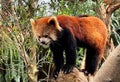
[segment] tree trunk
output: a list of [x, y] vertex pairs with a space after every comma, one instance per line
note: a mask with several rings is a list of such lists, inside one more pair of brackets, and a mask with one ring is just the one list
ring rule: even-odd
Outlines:
[[31, 50], [31, 52], [28, 57], [28, 54], [24, 54], [23, 58], [24, 60], [25, 62], [26, 60], [25, 66], [26, 64], [27, 69], [26, 67], [28, 76], [29, 79], [29, 82], [37, 82], [37, 77], [38, 73], [37, 75], [38, 72], [36, 60], [36, 50], [34, 45], [30, 50]]
[[94, 78], [94, 81], [92, 82], [120, 82], [120, 45], [114, 50], [113, 51], [109, 56], [105, 62], [105, 64], [104, 62], [102, 66], [97, 73]]

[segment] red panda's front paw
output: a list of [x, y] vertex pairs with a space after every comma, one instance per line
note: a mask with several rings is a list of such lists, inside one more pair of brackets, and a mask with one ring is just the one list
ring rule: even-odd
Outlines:
[[80, 71], [84, 73], [84, 74], [88, 76], [89, 74], [87, 70], [85, 69], [81, 69]]
[[55, 69], [53, 73], [53, 78], [56, 79], [57, 79], [58, 75], [60, 71], [60, 69]]
[[70, 65], [66, 64], [62, 67], [61, 71], [62, 69], [63, 73], [66, 73], [64, 74], [70, 73], [73, 69], [74, 65]]

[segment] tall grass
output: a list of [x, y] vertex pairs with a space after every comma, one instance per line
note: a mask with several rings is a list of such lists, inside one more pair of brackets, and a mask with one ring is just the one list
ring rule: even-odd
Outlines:
[[0, 54], [1, 58], [0, 63], [1, 63], [0, 67], [2, 68], [1, 71], [4, 72], [0, 74], [2, 76], [0, 77], [1, 79], [0, 81], [3, 82], [12, 82], [10, 81], [20, 82], [20, 79], [23, 82], [29, 81], [27, 79], [27, 74], [26, 76], [24, 62], [20, 54], [21, 50], [21, 46], [19, 45], [22, 45], [18, 42], [21, 40], [20, 33], [17, 29], [14, 29], [14, 27], [10, 29], [9, 27], [2, 27], [0, 35], [1, 35], [1, 42], [0, 49], [1, 47], [0, 52], [1, 52]]

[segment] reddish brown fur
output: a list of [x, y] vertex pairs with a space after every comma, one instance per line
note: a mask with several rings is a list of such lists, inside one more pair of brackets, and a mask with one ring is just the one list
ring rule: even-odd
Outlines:
[[[61, 15], [63, 16], [57, 16], [57, 18], [61, 27], [66, 28], [67, 28], [71, 31], [74, 36], [75, 37], [76, 37], [82, 40], [82, 41], [86, 41], [88, 44], [92, 44], [90, 45], [98, 48], [101, 49], [102, 49], [101, 52], [101, 56], [102, 58], [103, 54], [107, 38], [107, 32], [106, 25], [102, 22], [104, 21], [102, 21], [96, 17], [91, 16], [87, 17], [79, 17], [81, 18], [77, 17], [67, 16]], [[91, 40], [92, 38], [92, 42]]]

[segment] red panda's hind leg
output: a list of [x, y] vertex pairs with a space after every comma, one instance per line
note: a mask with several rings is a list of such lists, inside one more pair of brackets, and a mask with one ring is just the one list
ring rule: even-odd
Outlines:
[[85, 66], [85, 70], [87, 73], [88, 74], [94, 75], [101, 60], [101, 51], [100, 53], [101, 50], [93, 48], [88, 48], [86, 54]]

